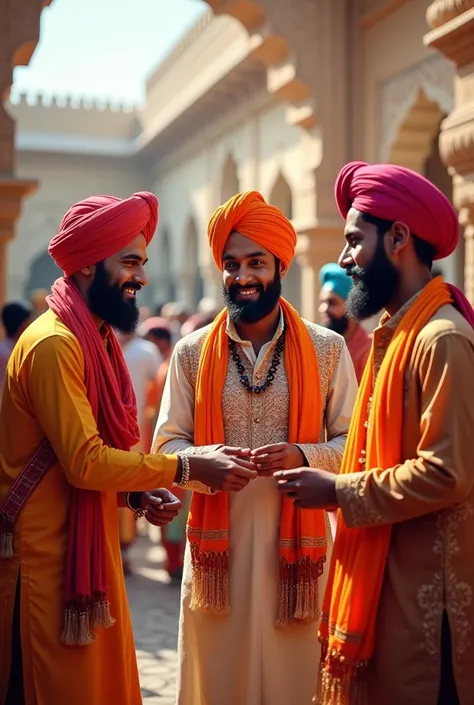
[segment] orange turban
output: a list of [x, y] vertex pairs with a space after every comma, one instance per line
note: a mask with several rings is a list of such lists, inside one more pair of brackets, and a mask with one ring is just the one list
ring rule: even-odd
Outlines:
[[296, 233], [291, 223], [278, 208], [266, 203], [262, 195], [255, 191], [248, 191], [234, 196], [215, 211], [210, 220], [208, 228], [209, 241], [214, 259], [219, 269], [223, 268], [223, 254], [226, 242], [231, 233], [236, 231], [255, 242], [276, 256], [288, 269], [294, 256], [297, 238]]
[[341, 216], [345, 219], [351, 206], [358, 211], [389, 221], [403, 221], [410, 229], [413, 234], [432, 245], [436, 251], [435, 259], [441, 259], [450, 255], [455, 249], [459, 241], [459, 225], [457, 213], [447, 197], [434, 185], [424, 177], [410, 169], [390, 164], [376, 164], [370, 165], [363, 162], [351, 162], [342, 168], [337, 178], [335, 186], [335, 199]]
[[48, 250], [49, 254], [66, 276], [70, 276], [83, 268], [94, 264], [120, 251], [142, 232], [148, 245], [154, 235], [158, 220], [158, 201], [155, 195], [149, 192], [137, 192], [127, 199], [101, 195], [88, 198], [73, 205], [64, 216], [57, 235], [51, 240]]

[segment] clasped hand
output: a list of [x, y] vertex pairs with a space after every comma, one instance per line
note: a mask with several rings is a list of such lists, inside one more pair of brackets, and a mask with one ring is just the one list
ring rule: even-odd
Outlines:
[[178, 514], [182, 507], [181, 501], [167, 489], [161, 488], [148, 491], [142, 492], [141, 499], [141, 508], [145, 513], [145, 517], [152, 525], [160, 527], [164, 526], [173, 520]]

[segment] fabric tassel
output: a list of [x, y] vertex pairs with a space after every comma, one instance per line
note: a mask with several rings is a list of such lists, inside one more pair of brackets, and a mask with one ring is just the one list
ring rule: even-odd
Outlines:
[[279, 593], [278, 600], [278, 610], [276, 622], [276, 627], [283, 627], [294, 623], [307, 624], [317, 621], [320, 616], [319, 593], [318, 581], [323, 571], [325, 555], [316, 562], [307, 557], [295, 563], [290, 563], [285, 559], [280, 559]]
[[90, 607], [84, 610], [80, 608], [68, 608], [65, 612], [65, 619], [63, 632], [61, 636], [61, 642], [68, 646], [86, 646], [90, 644], [95, 640], [95, 636], [91, 628], [90, 617]]
[[363, 662], [354, 664], [348, 662], [338, 652], [334, 651], [329, 654], [327, 640], [321, 640], [321, 663], [318, 676], [317, 694], [313, 702], [317, 705], [368, 705], [367, 683], [364, 677], [367, 664]]
[[191, 551], [193, 574], [190, 610], [200, 611], [222, 615], [230, 614], [229, 587], [229, 559], [228, 552], [222, 553], [200, 553], [198, 544], [191, 544]]
[[13, 529], [12, 525], [4, 516], [0, 516], [0, 559], [10, 559], [14, 556], [13, 545]]
[[93, 604], [91, 620], [93, 627], [102, 628], [107, 628], [113, 626], [115, 622], [110, 613], [110, 604], [105, 595], [100, 597], [100, 599]]

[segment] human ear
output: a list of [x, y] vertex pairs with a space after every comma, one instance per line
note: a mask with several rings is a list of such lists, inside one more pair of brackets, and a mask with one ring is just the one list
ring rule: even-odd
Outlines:
[[95, 272], [95, 265], [91, 265], [93, 266], [88, 266], [81, 269], [80, 272], [81, 273], [88, 277], [92, 276]]
[[284, 279], [286, 277], [289, 268], [282, 262], [280, 260], [279, 265], [279, 269], [280, 279]]
[[398, 253], [406, 247], [410, 241], [411, 233], [409, 228], [404, 222], [395, 221], [392, 226], [391, 230], [392, 240], [392, 253]]

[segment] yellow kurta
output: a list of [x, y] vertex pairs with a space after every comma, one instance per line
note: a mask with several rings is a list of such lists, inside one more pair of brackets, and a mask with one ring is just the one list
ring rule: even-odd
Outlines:
[[[451, 657], [460, 705], [471, 705], [474, 701], [474, 466], [473, 452], [474, 416], [474, 330], [453, 306], [443, 306], [418, 335], [405, 375], [405, 410], [402, 431], [403, 464], [377, 472], [359, 472], [337, 476], [337, 498], [348, 527], [363, 527], [393, 524], [390, 547], [377, 617], [375, 648], [368, 670], [370, 705], [437, 705], [441, 674], [441, 641], [443, 612], [447, 615], [452, 640]], [[374, 332], [376, 375], [398, 323], [405, 308]]]
[[[12, 621], [15, 589], [19, 574], [21, 587], [21, 632], [26, 705], [140, 705], [141, 699], [132, 630], [122, 571], [118, 532], [117, 492], [146, 490], [161, 486], [171, 487], [176, 471], [177, 461], [174, 456], [151, 456], [108, 448], [102, 444], [86, 393], [84, 382], [84, 359], [78, 340], [53, 313], [47, 312], [35, 321], [21, 337], [9, 362], [0, 415], [0, 502], [4, 498], [14, 479], [29, 460], [44, 436], [48, 438], [58, 458], [27, 503], [14, 530], [14, 559], [0, 561], [0, 705], [4, 703], [10, 669]], [[111, 612], [117, 623], [112, 628], [97, 631], [97, 640], [88, 647], [67, 647], [60, 642], [64, 613], [64, 586], [68, 523], [67, 518], [71, 485], [81, 488], [102, 491]]]

